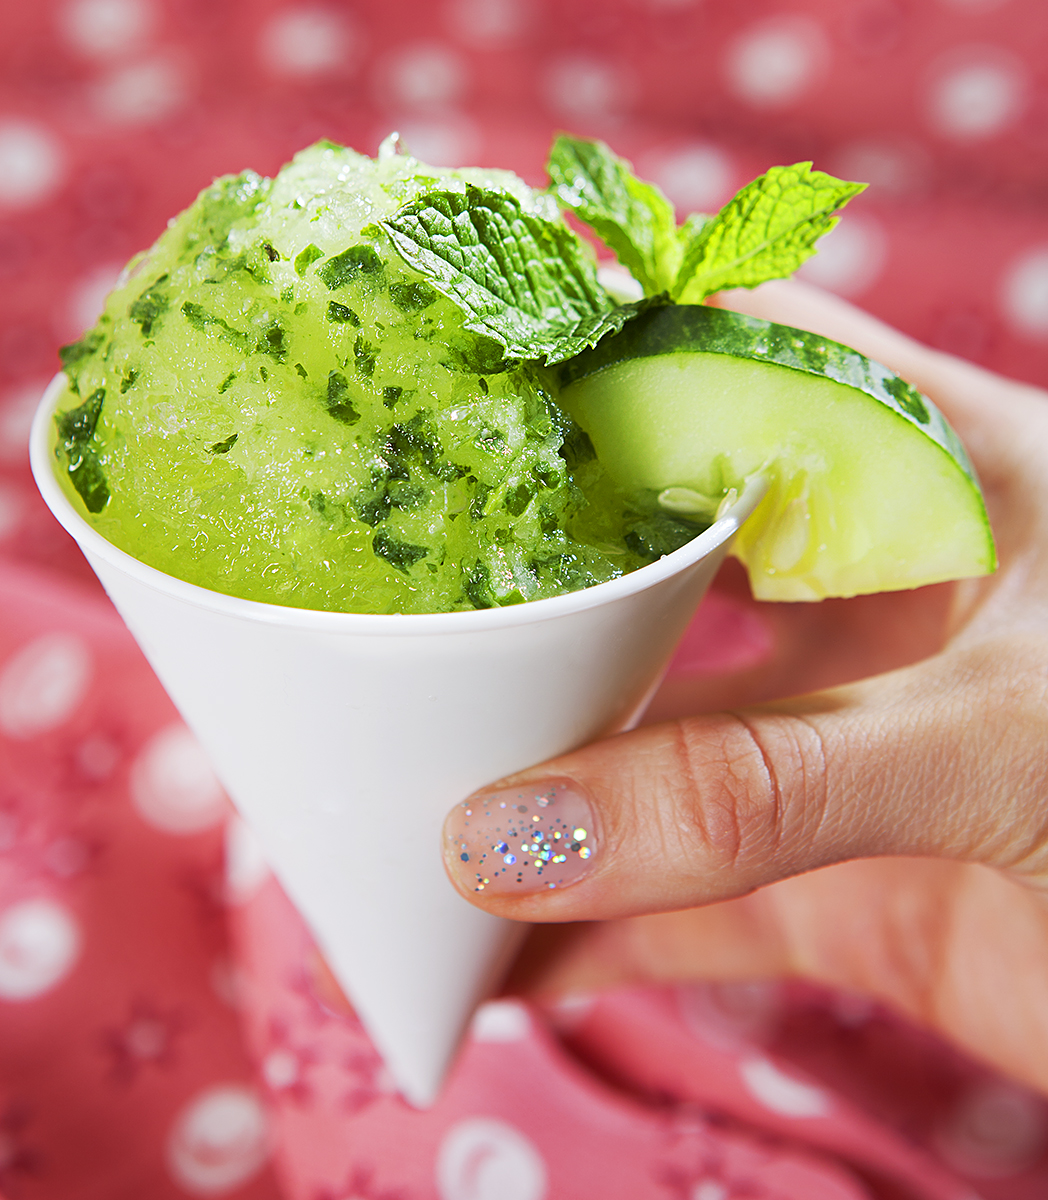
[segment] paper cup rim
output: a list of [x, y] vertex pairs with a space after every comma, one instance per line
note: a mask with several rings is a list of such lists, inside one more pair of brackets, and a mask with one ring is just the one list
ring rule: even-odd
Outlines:
[[426, 614], [370, 614], [301, 608], [245, 599], [189, 583], [142, 562], [107, 540], [77, 511], [61, 487], [53, 469], [49, 441], [51, 417], [66, 376], [60, 371], [47, 387], [37, 408], [30, 435], [30, 462], [35, 482], [49, 510], [84, 552], [109, 564], [148, 588], [204, 610], [259, 623], [308, 630], [370, 636], [403, 636], [466, 633], [531, 624], [590, 609], [649, 589], [705, 558], [732, 536], [752, 510], [766, 487], [760, 478], [750, 480], [739, 499], [714, 524], [679, 549], [650, 564], [610, 581], [558, 596], [505, 607]]

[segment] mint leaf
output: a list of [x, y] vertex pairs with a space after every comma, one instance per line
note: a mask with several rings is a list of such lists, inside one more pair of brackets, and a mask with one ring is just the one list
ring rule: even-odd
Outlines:
[[635, 177], [630, 163], [614, 154], [604, 143], [560, 135], [554, 141], [547, 166], [554, 198], [595, 231], [650, 296], [670, 288], [682, 259], [673, 206], [658, 188]]
[[729, 288], [754, 287], [768, 280], [788, 276], [815, 252], [814, 242], [838, 223], [834, 213], [867, 185], [839, 180], [822, 172], [811, 170], [811, 161], [782, 167], [775, 167], [742, 189], [716, 216], [697, 229], [685, 247], [682, 264], [670, 294], [680, 303], [700, 303], [707, 295]]
[[669, 293], [663, 292], [657, 295], [617, 306], [595, 317], [584, 319], [571, 329], [559, 335], [557, 340], [542, 356], [546, 365], [554, 365], [573, 357], [585, 350], [592, 348], [605, 337], [620, 332], [628, 322], [649, 309], [670, 304]]
[[710, 214], [698, 213], [691, 213], [676, 232], [679, 245], [681, 261], [687, 255], [700, 238], [704, 230], [716, 217]]
[[420, 196], [380, 223], [403, 261], [464, 312], [466, 329], [496, 341], [504, 357], [559, 362], [593, 345], [609, 331], [617, 331], [636, 313], [636, 306], [615, 307], [597, 280], [594, 266], [584, 255], [580, 242], [565, 225], [524, 209], [513, 195], [503, 191], [467, 185], [464, 191], [436, 191]]

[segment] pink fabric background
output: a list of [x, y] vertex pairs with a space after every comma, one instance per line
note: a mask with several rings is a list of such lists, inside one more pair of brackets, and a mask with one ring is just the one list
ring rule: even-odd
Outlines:
[[[423, 1115], [403, 1105], [352, 1015], [327, 983], [310, 939], [230, 812], [213, 775], [72, 546], [35, 497], [24, 452], [30, 414], [65, 342], [90, 323], [118, 269], [216, 174], [249, 167], [272, 172], [299, 147], [324, 135], [369, 152], [395, 127], [422, 158], [514, 167], [537, 184], [553, 129], [606, 137], [685, 210], [714, 208], [768, 164], [799, 159], [872, 183], [805, 273], [923, 339], [1020, 378], [1048, 384], [1048, 11], [1041, 0], [457, 0], [347, 4], [260, 0], [7, 0], [0, 9], [0, 1185], [4, 1200], [103, 1200], [203, 1196], [256, 1200], [558, 1200], [588, 1196], [682, 1200], [1038, 1200], [1048, 1194], [1048, 1105], [862, 999], [771, 981], [578, 995], [545, 1012], [508, 998], [484, 1008], [441, 1103]], [[714, 592], [675, 664], [682, 674], [745, 669], [774, 651], [768, 628], [727, 594]]]

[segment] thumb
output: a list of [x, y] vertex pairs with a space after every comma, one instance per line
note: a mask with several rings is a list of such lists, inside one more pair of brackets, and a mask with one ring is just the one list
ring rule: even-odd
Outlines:
[[1043, 762], [1044, 679], [1031, 669], [1031, 649], [1018, 644], [947, 652], [918, 665], [795, 701], [653, 726], [599, 742], [502, 781], [455, 807], [445, 827], [445, 857], [451, 879], [468, 899], [494, 913], [530, 922], [602, 919], [691, 907], [734, 897], [781, 878], [852, 858], [882, 855], [944, 855], [1013, 869], [1048, 880], [1048, 773]]

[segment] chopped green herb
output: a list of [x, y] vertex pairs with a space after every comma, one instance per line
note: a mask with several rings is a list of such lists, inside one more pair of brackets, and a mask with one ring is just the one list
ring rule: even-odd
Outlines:
[[74, 391], [78, 391], [77, 384], [80, 366], [85, 360], [93, 356], [105, 340], [105, 332], [97, 327], [87, 333], [76, 342], [60, 347], [59, 352], [59, 357], [64, 370], [72, 385]]
[[222, 340], [245, 353], [250, 349], [250, 341], [247, 335], [233, 328], [222, 318], [216, 317], [201, 306], [187, 300], [180, 308], [187, 320], [195, 329], [206, 332], [214, 331]]
[[60, 438], [67, 444], [67, 450], [75, 445], [82, 446], [91, 440], [94, 435], [106, 395], [105, 389], [100, 388], [95, 391], [81, 404], [75, 408], [56, 415], [55, 420]]
[[356, 505], [358, 517], [363, 523], [373, 527], [387, 518], [391, 510], [391, 500], [387, 488], [385, 486], [370, 494], [358, 497]]
[[295, 363], [294, 368], [301, 378], [308, 379], [308, 373], [305, 367], [300, 363]]
[[110, 497], [108, 485], [98, 457], [91, 449], [82, 448], [76, 457], [70, 457], [67, 471], [75, 488], [83, 500], [88, 511], [97, 514], [105, 507]]
[[347, 394], [349, 386], [345, 376], [341, 373], [333, 370], [329, 373], [326, 394], [326, 407], [329, 414], [335, 419], [347, 425], [355, 424], [360, 418], [360, 414], [348, 398]]
[[167, 274], [161, 276], [129, 306], [128, 317], [139, 325], [144, 337], [149, 337], [157, 320], [167, 311], [171, 300], [167, 293], [160, 285], [168, 279]]
[[262, 339], [258, 342], [256, 350], [267, 355], [274, 360], [281, 363], [285, 361], [287, 351], [286, 330], [277, 322], [273, 322], [264, 328]]
[[528, 482], [522, 482], [514, 489], [506, 494], [504, 505], [507, 511], [513, 516], [520, 516], [528, 506], [536, 493], [534, 488]]
[[565, 432], [559, 454], [570, 468], [574, 468], [586, 462], [596, 459], [596, 452], [589, 435], [572, 421], [570, 429]]
[[653, 561], [678, 549], [692, 540], [706, 527], [702, 524], [697, 524], [674, 517], [664, 512], [659, 511], [639, 522], [626, 534], [625, 541], [628, 548], [640, 557], [648, 561]]
[[375, 553], [386, 560], [397, 569], [404, 573], [417, 562], [426, 557], [429, 552], [428, 548], [400, 541], [380, 532], [373, 537], [373, 548]]
[[267, 257], [270, 262], [278, 261], [280, 259], [280, 255], [276, 249], [268, 242], [263, 242], [263, 249]]
[[332, 257], [316, 273], [330, 290], [336, 290], [347, 285], [361, 274], [372, 275], [379, 273], [382, 269], [382, 262], [375, 250], [370, 245], [360, 244], [348, 248], [340, 254]]
[[246, 171], [238, 175], [217, 179], [201, 196], [201, 220], [185, 230], [185, 248], [188, 252], [194, 248], [220, 250], [226, 246], [230, 231], [234, 223], [251, 215], [268, 195], [272, 186], [272, 180], [266, 179], [251, 171]]
[[224, 394], [236, 379], [236, 372], [231, 372], [218, 387], [219, 394]]
[[324, 252], [319, 249], [316, 245], [311, 243], [304, 248], [296, 257], [294, 261], [294, 267], [296, 274], [301, 277], [312, 263], [324, 257]]
[[[387, 462], [419, 462], [432, 473], [445, 480], [458, 477], [462, 472], [442, 459], [443, 452], [435, 433], [426, 423], [423, 414], [417, 412], [408, 422], [394, 424], [387, 434], [382, 453]], [[409, 478], [409, 472], [404, 468], [402, 478]]]
[[404, 511], [412, 511], [426, 505], [429, 494], [425, 488], [414, 486], [403, 480], [395, 480], [388, 485], [387, 492], [391, 506]]
[[329, 301], [327, 312], [327, 318], [328, 322], [347, 323], [359, 328], [361, 324], [359, 316], [349, 307], [334, 301]]
[[67, 473], [89, 512], [99, 513], [109, 500], [109, 490], [98, 456], [88, 445], [94, 436], [105, 398], [105, 389], [99, 388], [79, 406], [55, 417], [58, 434], [62, 442], [58, 452], [65, 455], [67, 466]]
[[550, 489], [557, 487], [563, 481], [563, 476], [552, 468], [537, 463], [532, 469], [532, 475], [543, 488]]
[[494, 489], [490, 485], [480, 482], [476, 482], [474, 496], [468, 508], [469, 514], [473, 521], [478, 521], [487, 515], [486, 504], [488, 498]]
[[376, 353], [375, 348], [370, 342], [366, 341], [362, 335], [358, 335], [354, 344], [354, 356], [357, 372], [368, 377], [373, 376], [376, 360]]
[[126, 371], [121, 380], [119, 389], [121, 394], [126, 393], [134, 384], [139, 376], [139, 370], [131, 368]]
[[398, 386], [387, 386], [383, 388], [383, 403], [388, 408], [394, 407], [401, 397], [403, 393], [403, 388]]
[[436, 299], [438, 294], [435, 289], [424, 282], [417, 281], [410, 283], [395, 283], [390, 286], [390, 295], [396, 307], [405, 314], [420, 311], [431, 305]]
[[209, 448], [209, 452], [215, 454], [226, 454], [236, 442], [239, 434], [235, 432], [222, 441], [216, 443]]
[[465, 595], [475, 609], [485, 609], [495, 607], [495, 599], [490, 587], [490, 571], [484, 563], [477, 563], [471, 570], [466, 573], [464, 587]]

